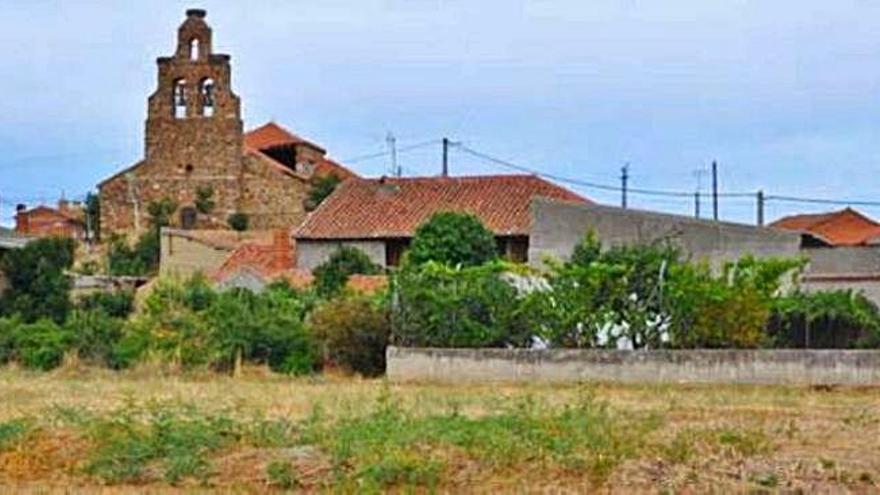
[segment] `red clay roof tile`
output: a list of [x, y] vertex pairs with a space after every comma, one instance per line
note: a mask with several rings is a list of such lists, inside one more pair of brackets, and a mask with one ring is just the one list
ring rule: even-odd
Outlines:
[[784, 217], [770, 224], [770, 227], [807, 233], [814, 235], [834, 246], [850, 246], [871, 244], [876, 243], [875, 239], [880, 238], [880, 224], [851, 208], [837, 211], [817, 214], [803, 214]]
[[475, 214], [495, 235], [527, 235], [530, 227], [530, 203], [533, 198], [542, 197], [586, 203], [590, 202], [575, 193], [533, 175], [493, 175], [453, 177], [359, 179], [346, 181], [311, 214], [297, 231], [294, 237], [309, 239], [350, 238], [388, 238], [411, 237], [416, 229], [433, 214], [442, 211], [463, 211]]
[[[263, 152], [264, 150], [278, 146], [302, 144], [306, 144], [324, 152], [323, 148], [287, 130], [274, 122], [270, 122], [244, 134], [244, 152], [255, 154], [265, 161], [272, 162], [277, 170], [293, 175], [298, 175], [287, 167]], [[334, 174], [342, 180], [358, 176], [353, 172], [344, 166], [324, 156], [316, 165], [315, 176], [322, 177]]]

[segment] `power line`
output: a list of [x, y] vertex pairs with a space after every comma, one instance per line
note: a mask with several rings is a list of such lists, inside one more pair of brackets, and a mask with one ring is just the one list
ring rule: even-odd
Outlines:
[[[532, 168], [520, 165], [473, 149], [459, 142], [456, 147], [462, 151], [474, 156], [507, 168], [582, 187], [607, 191], [620, 192], [622, 186], [587, 181], [545, 172]], [[759, 208], [769, 201], [816, 204], [880, 207], [880, 201], [837, 199], [828, 199], [766, 194], [761, 191], [753, 192], [718, 192], [716, 197], [733, 198], [757, 198]], [[695, 192], [684, 191], [662, 190], [639, 188], [630, 188], [627, 183], [626, 194], [633, 193], [651, 196], [685, 198], [694, 199]], [[759, 221], [763, 219], [763, 211], [759, 211]]]
[[[361, 155], [342, 160], [340, 161], [345, 164], [358, 162], [388, 156], [392, 154], [392, 150], [386, 150], [384, 151]], [[401, 147], [396, 147], [396, 154], [398, 154], [431, 145], [435, 145], [442, 141], [439, 139], [432, 139], [432, 140], [420, 142]]]
[[824, 204], [844, 206], [869, 206], [873, 207], [880, 206], [880, 201], [854, 200], [838, 200], [832, 199], [810, 198], [776, 195], [765, 195], [764, 200], [773, 200], [783, 202], [805, 203], [816, 204]]
[[[583, 187], [609, 191], [619, 192], [622, 188], [617, 185], [604, 184], [576, 179], [548, 173], [535, 169], [523, 166], [477, 151], [460, 143], [457, 147], [467, 153], [505, 167], [558, 181]], [[658, 190], [639, 188], [633, 188], [627, 187], [627, 193], [633, 193], [658, 196], [689, 198], [693, 198], [693, 192], [681, 191]], [[734, 197], [752, 197], [755, 193], [737, 193], [719, 193], [719, 196]]]

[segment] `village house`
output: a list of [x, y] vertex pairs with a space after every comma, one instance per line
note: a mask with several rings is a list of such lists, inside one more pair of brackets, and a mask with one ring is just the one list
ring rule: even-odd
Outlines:
[[85, 240], [87, 235], [87, 229], [84, 210], [80, 204], [61, 199], [58, 203], [57, 208], [41, 205], [28, 209], [23, 205], [18, 205], [15, 217], [16, 224], [15, 231], [21, 234], [34, 237], [66, 237], [81, 241]]
[[240, 232], [228, 230], [188, 230], [173, 228], [163, 228], [160, 235], [160, 256], [159, 275], [181, 278], [188, 278], [197, 273], [208, 275], [219, 269], [241, 244], [271, 244], [272, 231], [261, 230]]
[[500, 253], [512, 261], [523, 262], [528, 260], [530, 225], [530, 203], [534, 198], [545, 197], [585, 204], [590, 201], [573, 192], [533, 175], [493, 175], [485, 176], [398, 178], [361, 179], [345, 182], [313, 212], [294, 233], [296, 241], [296, 264], [298, 268], [311, 270], [325, 261], [342, 245], [351, 246], [361, 250], [380, 266], [397, 266], [418, 227], [436, 213], [446, 211], [459, 211], [474, 214], [495, 235]]
[[242, 244], [235, 249], [218, 269], [211, 274], [211, 278], [221, 290], [233, 288], [244, 288], [256, 292], [260, 292], [268, 285], [274, 282], [282, 280], [287, 281], [291, 287], [303, 289], [313, 282], [313, 277], [309, 271], [295, 269], [295, 255], [289, 232], [285, 230], [279, 230], [274, 232], [271, 244], [251, 242]]
[[327, 157], [325, 149], [284, 129], [276, 123], [269, 123], [247, 133], [243, 131], [239, 97], [232, 91], [230, 55], [215, 53], [212, 31], [205, 21], [206, 11], [191, 8], [178, 30], [176, 51], [172, 56], [158, 58], [158, 87], [148, 100], [145, 130], [145, 154], [142, 160], [104, 180], [98, 185], [101, 207], [101, 229], [106, 234], [136, 234], [149, 226], [148, 206], [166, 198], [178, 206], [171, 219], [172, 226], [184, 229], [226, 229], [229, 216], [234, 213], [246, 214], [252, 229], [272, 229], [299, 225], [306, 216], [308, 192], [315, 178], [332, 175], [344, 180], [356, 174]]
[[846, 208], [841, 210], [816, 214], [804, 214], [782, 217], [769, 225], [774, 228], [794, 232], [800, 235], [800, 251], [810, 260], [802, 278], [802, 285], [809, 290], [849, 289], [860, 292], [876, 303], [880, 305], [880, 223], [851, 208]]

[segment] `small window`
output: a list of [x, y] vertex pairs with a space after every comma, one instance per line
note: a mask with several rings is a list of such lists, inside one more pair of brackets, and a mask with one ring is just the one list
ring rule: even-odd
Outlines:
[[215, 103], [214, 93], [215, 87], [214, 81], [210, 78], [205, 78], [200, 85], [200, 94], [202, 102], [202, 116], [206, 117], [210, 117], [214, 115]]
[[183, 229], [189, 230], [195, 228], [197, 219], [197, 212], [196, 207], [188, 206], [181, 209], [180, 214], [180, 222]]
[[187, 175], [191, 174], [194, 170], [194, 166], [191, 164], [187, 164], [185, 167], [185, 171]]
[[173, 113], [174, 117], [179, 119], [187, 117], [187, 103], [186, 84], [186, 80], [182, 79], [179, 79], [174, 82], [173, 93]]
[[193, 39], [190, 43], [190, 60], [195, 61], [199, 60], [200, 53], [200, 44], [198, 39]]

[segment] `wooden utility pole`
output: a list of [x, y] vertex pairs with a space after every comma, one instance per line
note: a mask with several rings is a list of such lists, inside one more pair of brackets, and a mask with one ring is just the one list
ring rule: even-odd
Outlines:
[[629, 162], [621, 168], [621, 207], [625, 209], [627, 208], [627, 187], [629, 176], [628, 172]]

